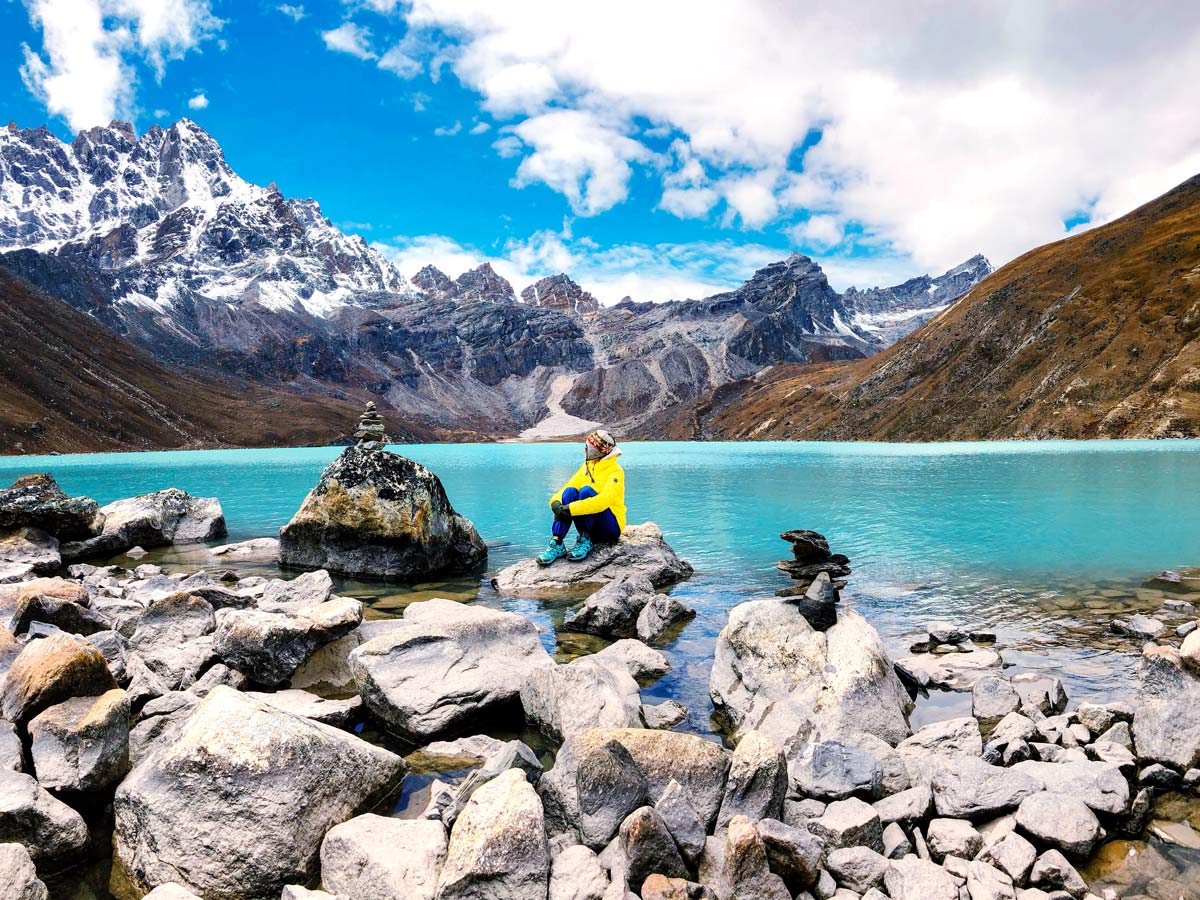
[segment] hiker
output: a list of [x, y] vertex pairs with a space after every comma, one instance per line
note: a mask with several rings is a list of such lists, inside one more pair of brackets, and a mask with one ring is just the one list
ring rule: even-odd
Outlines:
[[[591, 553], [594, 543], [612, 543], [618, 540], [625, 526], [624, 473], [617, 459], [621, 453], [612, 434], [602, 429], [591, 432], [585, 440], [585, 461], [566, 484], [549, 501], [554, 517], [551, 540], [546, 548], [536, 559], [538, 565], [547, 566], [565, 556], [572, 562], [582, 562]], [[573, 523], [579, 535], [574, 546], [569, 551], [563, 542]]]

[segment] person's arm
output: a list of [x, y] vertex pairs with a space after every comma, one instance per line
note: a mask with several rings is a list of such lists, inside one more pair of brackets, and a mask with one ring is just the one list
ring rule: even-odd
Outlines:
[[552, 506], [556, 501], [561, 502], [562, 495], [568, 487], [574, 487], [578, 490], [582, 485], [585, 474], [585, 466], [581, 466], [567, 482], [554, 494], [549, 499], [548, 504]]
[[597, 496], [576, 500], [568, 506], [571, 516], [596, 514], [610, 508], [623, 497], [624, 487], [622, 470], [618, 469], [608, 476], [604, 482], [596, 485]]

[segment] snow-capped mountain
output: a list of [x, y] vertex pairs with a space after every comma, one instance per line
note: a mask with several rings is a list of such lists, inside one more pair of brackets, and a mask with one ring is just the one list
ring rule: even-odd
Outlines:
[[517, 290], [486, 263], [454, 278], [428, 265], [408, 285], [394, 267], [360, 238], [346, 235], [325, 219], [315, 201], [286, 199], [275, 186], [251, 185], [232, 171], [215, 139], [185, 118], [165, 130], [156, 126], [139, 137], [123, 122], [83, 131], [68, 145], [44, 128], [0, 130], [0, 266], [85, 313], [163, 361], [326, 396], [377, 400], [414, 426], [457, 435], [519, 433], [601, 420], [627, 434], [655, 435], [681, 407], [778, 363], [821, 362], [870, 356], [950, 302], [991, 270], [979, 257], [938, 278], [920, 278], [892, 288], [836, 293], [817, 263], [799, 253], [758, 270], [742, 287], [704, 299], [605, 306], [563, 272]]
[[344, 234], [324, 218], [315, 200], [285, 199], [276, 186], [261, 187], [247, 183], [230, 168], [217, 141], [186, 117], [165, 130], [156, 125], [137, 138], [128, 123], [118, 122], [80, 132], [70, 145], [62, 142], [45, 128], [19, 130], [14, 123], [0, 131], [0, 251], [27, 248], [79, 261], [91, 267], [124, 273], [113, 301], [163, 313], [199, 298], [231, 304], [256, 303], [268, 309], [322, 316], [371, 292], [405, 293], [406, 285], [400, 273], [359, 237]]

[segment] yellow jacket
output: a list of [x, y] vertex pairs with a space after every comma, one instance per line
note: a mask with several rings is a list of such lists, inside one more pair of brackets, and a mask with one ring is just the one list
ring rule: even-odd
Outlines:
[[611, 509], [622, 531], [626, 528], [625, 486], [623, 470], [617, 460], [621, 450], [617, 449], [599, 460], [585, 462], [548, 502], [560, 501], [565, 488], [573, 487], [579, 490], [589, 485], [597, 492], [597, 496], [575, 501], [567, 507], [572, 515], [587, 515], [601, 512], [606, 509]]

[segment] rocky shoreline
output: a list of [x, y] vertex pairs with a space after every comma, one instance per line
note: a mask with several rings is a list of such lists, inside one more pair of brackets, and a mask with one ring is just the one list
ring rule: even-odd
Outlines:
[[[813, 532], [787, 532], [799, 570], [795, 589], [734, 605], [716, 643], [708, 690], [724, 742], [674, 730], [687, 712], [677, 701], [651, 702], [641, 692], [671, 666], [657, 645], [686, 630], [695, 612], [663, 589], [693, 573], [648, 522], [591, 567], [550, 569], [541, 583], [520, 563], [492, 576], [502, 598], [553, 598], [572, 607], [563, 628], [613, 640], [596, 653], [557, 663], [532, 620], [508, 608], [433, 599], [410, 603], [398, 619], [364, 619], [361, 601], [340, 595], [324, 569], [287, 579], [238, 574], [238, 562], [279, 553], [270, 538], [211, 548], [204, 572], [75, 563], [61, 549], [211, 540], [220, 504], [166, 491], [102, 508], [58, 493], [42, 480], [0, 500], [5, 527], [19, 535], [0, 589], [0, 883], [33, 900], [112, 845], [111, 874], [87, 896], [199, 898], [528, 898], [532, 900], [675, 900], [681, 898], [813, 900], [1110, 899], [1111, 887], [1091, 893], [1082, 873], [1115, 838], [1153, 833], [1177, 846], [1200, 848], [1187, 824], [1152, 820], [1156, 797], [1200, 791], [1200, 632], [1137, 621], [1128, 626], [1156, 632], [1143, 649], [1137, 703], [1071, 703], [1057, 677], [1005, 668], [991, 633], [954, 622], [933, 622], [911, 656], [893, 661], [845, 587], [850, 565]], [[922, 692], [939, 686], [970, 693], [973, 713], [913, 729], [909, 720]], [[387, 815], [419, 776], [429, 781], [429, 798], [411, 819]], [[1183, 874], [1165, 872], [1129, 898], [1187, 896]], [[1183, 595], [1200, 584], [1189, 570], [1160, 581]], [[1174, 616], [1194, 613], [1167, 597]]]

